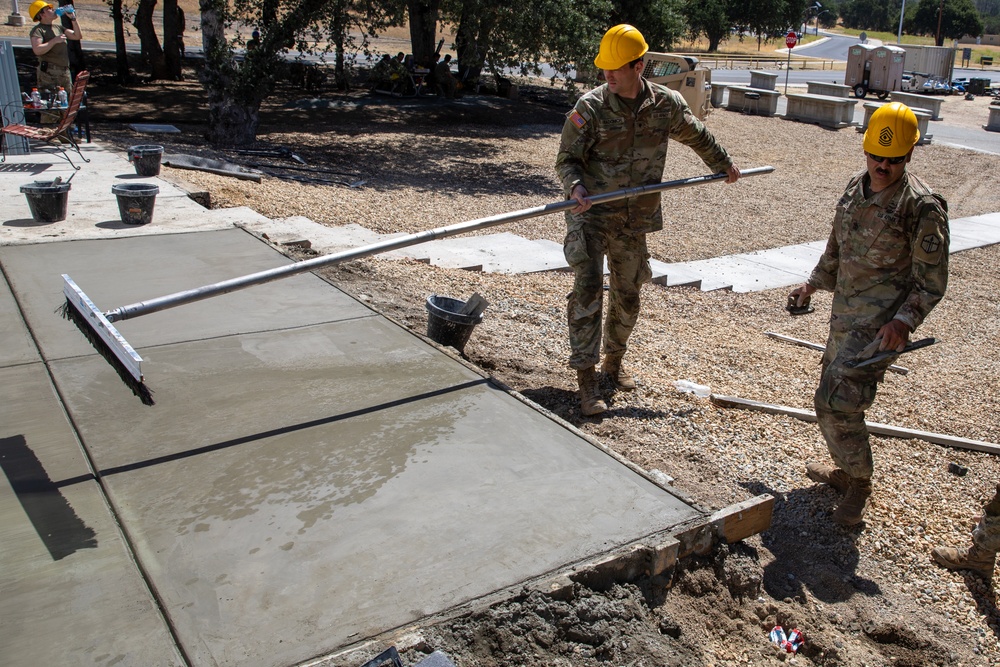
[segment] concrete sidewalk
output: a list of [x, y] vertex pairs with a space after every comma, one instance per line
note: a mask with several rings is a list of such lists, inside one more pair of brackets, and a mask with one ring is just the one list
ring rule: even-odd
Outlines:
[[144, 369], [157, 405], [143, 406], [75, 327], [56, 313], [63, 301], [60, 274], [68, 274], [104, 309], [289, 263], [287, 257], [233, 224], [255, 216], [240, 210], [206, 211], [163, 180], [156, 204], [151, 225], [122, 225], [110, 184], [135, 178], [124, 157], [87, 145], [91, 162], [73, 178], [68, 220], [44, 225], [30, 220], [19, 184], [69, 173], [55, 157], [36, 154], [11, 159], [0, 172], [0, 331], [6, 344], [0, 350], [0, 660], [3, 665], [76, 664], [286, 666], [330, 655], [370, 642], [380, 650], [399, 633], [464, 605], [476, 605], [528, 585], [552, 591], [583, 577], [623, 577], [670, 568], [678, 557], [766, 529], [773, 500], [766, 496], [711, 513], [610, 454], [575, 429], [504, 389], [455, 356], [388, 320], [310, 273], [123, 322], [119, 329], [145, 358]]

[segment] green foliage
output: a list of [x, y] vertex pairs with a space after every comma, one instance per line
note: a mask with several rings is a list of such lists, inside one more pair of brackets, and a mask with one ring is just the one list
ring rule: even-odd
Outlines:
[[[234, 0], [231, 4], [225, 0], [200, 0], [201, 26], [205, 51], [205, 66], [199, 70], [199, 77], [206, 90], [211, 118], [210, 138], [218, 143], [238, 144], [253, 141], [257, 127], [257, 116], [260, 105], [272, 92], [279, 77], [287, 76], [289, 69], [286, 54], [293, 49], [310, 54], [326, 55], [333, 51], [339, 75], [346, 80], [347, 52], [366, 51], [368, 37], [389, 25], [403, 21], [402, 5], [370, 0]], [[260, 32], [260, 42], [255, 48], [244, 53], [245, 38], [239, 30], [248, 31], [247, 26], [256, 26]], [[354, 32], [360, 32], [360, 41], [351, 36]]]
[[958, 39], [965, 35], [978, 36], [983, 35], [983, 24], [976, 9], [971, 0], [944, 0], [939, 22], [939, 9], [942, 0], [920, 0], [919, 4], [913, 18], [904, 25], [906, 31], [914, 34], [931, 35], [936, 37], [938, 46], [943, 45], [944, 41]]
[[737, 29], [741, 40], [746, 36], [756, 38], [759, 50], [761, 43], [784, 37], [788, 29], [798, 29], [805, 17], [807, 3], [803, 0], [746, 0], [742, 2], [735, 2], [731, 5], [730, 16], [733, 26]]
[[605, 29], [617, 24], [626, 23], [638, 28], [653, 51], [670, 51], [674, 44], [681, 39], [687, 29], [687, 23], [683, 10], [684, 0], [614, 0], [614, 9]]
[[610, 25], [606, 25], [611, 6], [607, 0], [507, 0], [501, 3], [490, 0], [444, 0], [441, 9], [442, 21], [455, 26], [460, 70], [464, 75], [466, 68], [474, 78], [482, 67], [488, 67], [498, 77], [504, 71], [539, 72], [541, 61], [564, 73], [576, 67], [578, 63], [591, 63], [596, 53], [601, 37]]
[[836, 26], [840, 14], [840, 10], [842, 3], [840, 0], [826, 0], [823, 4], [822, 9], [826, 11], [819, 14], [819, 24], [825, 28], [831, 28]]
[[728, 37], [731, 22], [729, 16], [729, 0], [687, 0], [683, 7], [683, 12], [688, 24], [688, 33], [692, 41], [696, 40], [703, 33], [709, 42], [708, 52], [718, 51], [719, 43]]
[[898, 27], [900, 10], [902, 6], [901, 0], [847, 0], [841, 4], [840, 13], [845, 28], [869, 31], [881, 31], [895, 33]]

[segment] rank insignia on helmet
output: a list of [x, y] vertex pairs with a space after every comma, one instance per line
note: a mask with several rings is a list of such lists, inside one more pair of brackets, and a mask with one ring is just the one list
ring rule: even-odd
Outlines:
[[878, 142], [882, 146], [891, 146], [893, 138], [893, 130], [887, 127], [880, 130]]

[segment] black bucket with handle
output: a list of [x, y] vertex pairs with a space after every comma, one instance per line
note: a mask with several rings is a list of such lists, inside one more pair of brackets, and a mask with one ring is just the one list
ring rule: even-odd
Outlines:
[[156, 176], [160, 173], [161, 159], [164, 150], [163, 146], [155, 145], [137, 145], [128, 148], [128, 158], [133, 164], [138, 175], [146, 177]]
[[123, 223], [135, 225], [147, 224], [151, 222], [155, 202], [155, 198], [159, 191], [158, 186], [153, 184], [139, 183], [131, 184], [114, 184], [111, 192], [116, 195], [121, 219]]
[[68, 193], [71, 187], [69, 182], [53, 181], [34, 181], [34, 182], [20, 186], [20, 192], [25, 194], [32, 217], [37, 222], [55, 222], [65, 220], [68, 208]]
[[473, 315], [468, 315], [461, 312], [467, 302], [445, 296], [431, 295], [426, 302], [426, 307], [428, 314], [427, 336], [440, 345], [454, 347], [459, 353], [463, 353], [464, 349], [474, 329], [483, 319], [483, 314]]

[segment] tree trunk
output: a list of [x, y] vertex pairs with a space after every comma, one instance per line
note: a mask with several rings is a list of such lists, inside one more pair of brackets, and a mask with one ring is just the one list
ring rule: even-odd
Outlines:
[[410, 26], [411, 46], [415, 62], [422, 67], [429, 68], [433, 66], [433, 56], [435, 52], [435, 40], [439, 9], [439, 0], [407, 0], [407, 6]]
[[165, 65], [168, 77], [175, 80], [182, 80], [181, 61], [181, 41], [184, 28], [184, 16], [177, 4], [177, 0], [163, 0], [163, 45]]
[[456, 48], [458, 63], [459, 80], [465, 85], [473, 85], [478, 80], [485, 62], [486, 50], [480, 46], [489, 39], [487, 22], [478, 18], [463, 5], [456, 36]]
[[[72, 74], [75, 78], [76, 74], [87, 69], [81, 41], [75, 40], [71, 40], [67, 42], [68, 52], [68, 57]], [[61, 24], [64, 29], [72, 29], [72, 22], [66, 15], [61, 18]], [[59, 6], [63, 6], [72, 4], [71, 0], [59, 0]]]
[[123, 0], [112, 0], [112, 14], [114, 30], [117, 73], [117, 80], [123, 85], [128, 83], [130, 76], [125, 40], [124, 25]]
[[[254, 142], [259, 124], [259, 109], [262, 101], [269, 92], [259, 76], [255, 80], [256, 85], [241, 85], [239, 78], [243, 69], [234, 63], [233, 54], [225, 34], [226, 8], [224, 0], [200, 0], [202, 40], [205, 57], [204, 66], [198, 71], [199, 77], [205, 88], [208, 101], [209, 121], [208, 141], [222, 145], [246, 145]], [[258, 58], [267, 59], [264, 53], [255, 53], [254, 63]], [[270, 67], [273, 63], [260, 62], [260, 67]]]
[[208, 140], [217, 145], [234, 146], [252, 144], [256, 138], [256, 131], [259, 126], [259, 102], [255, 105], [242, 104], [235, 100], [222, 98], [216, 99], [210, 94], [209, 110], [210, 124]]
[[163, 51], [155, 31], [153, 20], [153, 12], [156, 5], [156, 0], [139, 0], [134, 23], [139, 36], [142, 56], [149, 66], [152, 80], [169, 78]]

